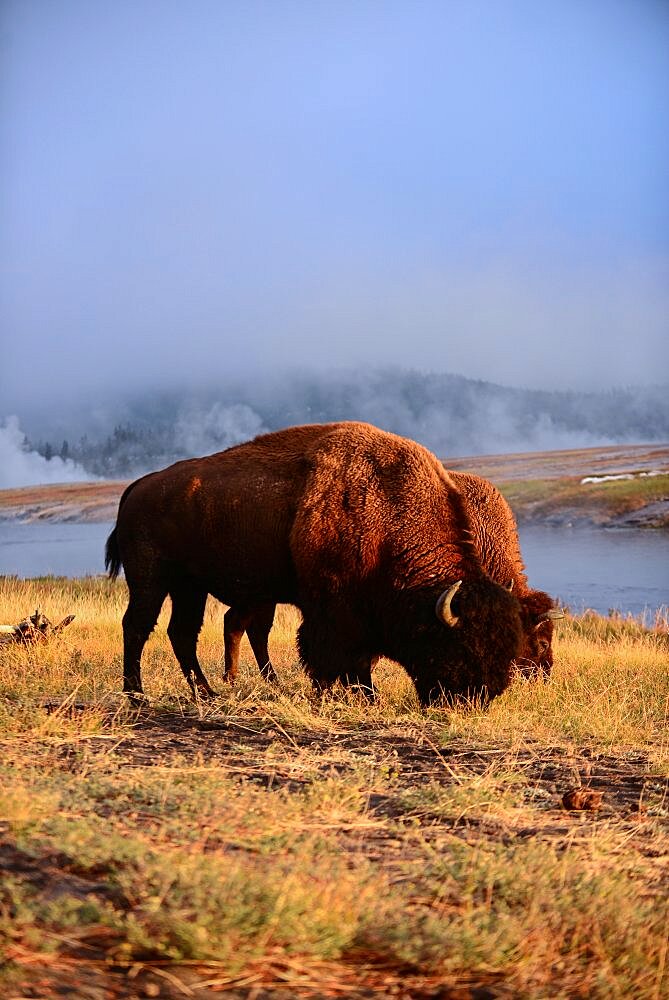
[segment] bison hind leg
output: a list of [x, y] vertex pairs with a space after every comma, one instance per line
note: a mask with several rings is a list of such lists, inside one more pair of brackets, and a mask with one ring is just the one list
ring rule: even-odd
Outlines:
[[276, 605], [273, 602], [243, 609], [238, 606], [230, 607], [224, 617], [225, 677], [230, 683], [234, 683], [238, 670], [240, 646], [244, 632], [247, 632], [250, 644], [261, 673], [265, 680], [272, 682], [277, 681], [277, 676], [269, 657], [268, 638], [273, 622]]
[[128, 606], [122, 621], [124, 653], [124, 671], [123, 691], [139, 704], [143, 699], [143, 691], [141, 679], [141, 657], [144, 646], [156, 623], [168, 589], [160, 586], [137, 588], [129, 584], [130, 595]]
[[266, 681], [274, 683], [277, 679], [277, 675], [271, 662], [268, 647], [268, 638], [273, 624], [276, 605], [272, 603], [257, 607], [252, 613], [246, 629], [250, 644], [262, 675]]

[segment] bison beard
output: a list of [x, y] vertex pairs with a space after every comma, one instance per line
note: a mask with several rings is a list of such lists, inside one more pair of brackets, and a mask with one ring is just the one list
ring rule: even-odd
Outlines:
[[[419, 445], [364, 424], [346, 423], [282, 430], [212, 456], [183, 462], [132, 483], [121, 499], [117, 524], [107, 544], [107, 565], [113, 577], [124, 565], [130, 601], [124, 617], [124, 691], [141, 693], [140, 657], [166, 595], [173, 599], [168, 635], [187, 681], [205, 695], [212, 693], [197, 660], [196, 647], [208, 592], [231, 607], [225, 633], [233, 644], [252, 621], [253, 609], [264, 608], [265, 623], [257, 632], [256, 657], [266, 658], [266, 634], [275, 602], [294, 603], [304, 615], [297, 642], [306, 671], [320, 689], [339, 680], [371, 687], [371, 663], [384, 655], [405, 666], [423, 704], [439, 696], [493, 698], [507, 687], [522, 640], [521, 608], [516, 596], [486, 575], [472, 540], [473, 530], [462, 496], [436, 458]], [[439, 620], [435, 608], [441, 595], [459, 581], [448, 620]], [[234, 668], [234, 647], [225, 662]]]

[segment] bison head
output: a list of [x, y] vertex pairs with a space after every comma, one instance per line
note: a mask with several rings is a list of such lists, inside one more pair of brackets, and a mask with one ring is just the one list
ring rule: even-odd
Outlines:
[[391, 655], [405, 665], [413, 679], [421, 702], [426, 704], [442, 696], [452, 700], [465, 698], [486, 701], [502, 692], [509, 684], [513, 671], [513, 663], [521, 650], [523, 637], [520, 604], [516, 596], [486, 576], [454, 581], [436, 594], [432, 604], [423, 604], [424, 625], [410, 637], [411, 647]]

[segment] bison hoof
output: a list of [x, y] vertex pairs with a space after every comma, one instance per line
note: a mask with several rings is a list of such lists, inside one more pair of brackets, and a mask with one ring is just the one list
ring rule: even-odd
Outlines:
[[361, 683], [354, 683], [350, 685], [350, 690], [352, 694], [357, 695], [364, 699], [366, 702], [373, 703], [376, 701], [376, 691], [372, 686]]

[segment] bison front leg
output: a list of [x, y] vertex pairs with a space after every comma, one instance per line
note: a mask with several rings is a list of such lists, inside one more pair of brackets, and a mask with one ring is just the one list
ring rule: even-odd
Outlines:
[[375, 661], [370, 655], [360, 654], [351, 658], [347, 667], [340, 677], [341, 682], [361, 694], [370, 702], [375, 701], [376, 693], [373, 684], [371, 672], [372, 666]]
[[343, 685], [355, 687], [370, 700], [374, 700], [375, 695], [371, 675], [371, 671], [375, 658], [358, 643], [353, 643], [343, 630], [337, 630], [332, 620], [324, 621], [320, 619], [311, 620], [305, 617], [298, 630], [298, 648], [301, 660], [307, 674], [317, 688], [322, 691], [326, 690], [339, 680]]
[[173, 650], [186, 679], [193, 693], [202, 698], [215, 698], [215, 694], [201, 668], [197, 656], [197, 640], [202, 625], [207, 596], [207, 592], [187, 587], [170, 590], [172, 601], [172, 613], [167, 631]]
[[413, 677], [416, 692], [421, 706], [425, 708], [440, 702], [448, 706], [478, 707], [483, 708], [487, 706], [491, 699], [490, 693], [485, 686], [475, 685], [468, 687], [457, 688], [447, 681], [442, 682], [436, 681], [432, 678], [418, 677]]

